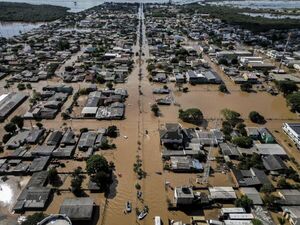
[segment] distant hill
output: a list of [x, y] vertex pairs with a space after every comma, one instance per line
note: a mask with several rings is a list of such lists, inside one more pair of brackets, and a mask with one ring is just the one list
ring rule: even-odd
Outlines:
[[39, 22], [47, 22], [55, 20], [60, 18], [64, 16], [69, 13], [67, 12], [70, 8], [65, 7], [49, 5], [35, 5], [24, 3], [2, 2], [0, 2], [0, 21], [6, 21]]

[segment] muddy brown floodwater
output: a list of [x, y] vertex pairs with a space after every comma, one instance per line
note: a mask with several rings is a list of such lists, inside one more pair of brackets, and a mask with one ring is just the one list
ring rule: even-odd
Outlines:
[[[221, 118], [220, 111], [224, 108], [229, 108], [241, 113], [242, 117], [247, 119], [250, 111], [254, 110], [260, 112], [268, 121], [266, 125], [286, 149], [289, 154], [294, 156], [297, 161], [300, 157], [299, 153], [295, 154], [294, 148], [290, 148], [286, 137], [281, 130], [282, 123], [288, 121], [294, 121], [298, 119], [297, 115], [291, 113], [286, 106], [285, 99], [281, 96], [272, 96], [266, 93], [243, 93], [230, 81], [226, 79], [229, 89], [233, 91], [229, 94], [218, 93], [218, 86], [208, 85], [188, 86], [190, 91], [186, 93], [178, 92], [174, 83], [167, 84], [173, 91], [172, 95], [180, 106], [160, 106], [162, 116], [157, 118], [152, 113], [150, 107], [158, 96], [152, 95], [152, 89], [163, 85], [149, 83], [146, 61], [149, 57], [149, 47], [145, 35], [144, 14], [140, 13], [140, 22], [142, 26], [142, 35], [137, 27], [138, 41], [141, 34], [143, 38], [142, 45], [143, 56], [139, 67], [139, 57], [134, 55], [135, 67], [129, 77], [126, 84], [117, 84], [117, 87], [128, 89], [129, 96], [126, 102], [126, 120], [112, 121], [81, 120], [63, 121], [59, 114], [55, 120], [46, 120], [42, 121], [46, 128], [59, 129], [64, 123], [72, 128], [75, 132], [79, 132], [80, 128], [86, 127], [90, 129], [96, 129], [114, 124], [119, 128], [120, 136], [114, 142], [118, 149], [98, 152], [95, 154], [102, 154], [109, 160], [115, 162], [117, 180], [112, 186], [112, 192], [106, 200], [104, 195], [86, 192], [100, 207], [100, 219], [93, 224], [103, 225], [136, 224], [154, 225], [154, 216], [160, 216], [166, 225], [168, 219], [181, 220], [187, 224], [191, 215], [205, 215], [208, 219], [215, 218], [219, 210], [205, 210], [204, 213], [201, 209], [191, 212], [167, 211], [167, 199], [173, 200], [173, 190], [165, 188], [165, 182], [169, 181], [172, 187], [194, 184], [196, 179], [196, 174], [179, 174], [163, 171], [158, 129], [167, 122], [178, 122], [178, 108], [184, 108], [195, 107], [200, 108], [208, 122], [208, 127], [213, 127], [212, 120]], [[62, 188], [66, 190], [61, 192], [58, 196], [56, 193], [45, 214], [58, 213], [60, 206], [65, 198], [74, 197], [68, 190], [71, 180], [70, 176], [65, 176]], [[216, 173], [208, 179], [210, 185], [219, 185], [232, 186], [232, 180], [228, 174]], [[141, 158], [147, 177], [139, 182], [133, 170], [133, 165], [136, 161], [137, 155]], [[66, 168], [59, 168], [59, 172], [72, 172], [78, 165], [85, 169], [85, 162], [65, 160]], [[146, 204], [149, 208], [149, 215], [143, 220], [138, 222], [135, 210], [136, 206], [140, 209]], [[14, 115], [22, 115], [30, 108], [28, 99], [5, 121], [9, 121]], [[32, 84], [33, 88], [39, 91], [44, 85], [62, 82], [57, 77], [50, 80]], [[137, 200], [135, 185], [138, 181], [143, 193], [143, 203]], [[123, 214], [126, 201], [131, 201], [133, 205], [133, 212], [129, 214]], [[88, 85], [87, 83], [71, 84], [75, 90]], [[36, 121], [26, 121], [24, 126], [31, 126]], [[1, 123], [0, 137], [4, 134], [3, 127], [5, 123]], [[134, 52], [140, 51], [138, 42], [134, 48]], [[88, 179], [84, 179], [83, 189], [87, 187]], [[67, 107], [71, 102], [71, 96], [63, 107]], [[138, 80], [140, 68], [142, 73], [142, 79]], [[6, 202], [9, 200], [0, 197], [0, 202]], [[7, 92], [4, 88], [0, 88], [1, 94]], [[211, 166], [216, 169], [216, 163], [212, 161]], [[193, 125], [182, 123], [187, 128]], [[213, 154], [218, 154], [217, 149], [213, 149]], [[247, 120], [246, 125], [254, 125]], [[2, 203], [1, 212], [6, 207]], [[65, 65], [59, 69], [58, 73], [66, 66]], [[139, 94], [139, 85], [141, 90], [142, 95]], [[99, 89], [104, 87], [98, 84]], [[4, 86], [3, 80], [0, 87]], [[19, 192], [15, 191], [16, 197]]]

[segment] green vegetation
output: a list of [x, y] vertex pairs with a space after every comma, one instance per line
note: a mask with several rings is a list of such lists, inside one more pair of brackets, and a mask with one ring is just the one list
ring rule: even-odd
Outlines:
[[247, 82], [245, 83], [244, 83], [240, 85], [241, 91], [247, 92], [251, 92], [252, 88], [252, 84]]
[[87, 160], [86, 164], [86, 168], [87, 172], [91, 177], [92, 181], [96, 183], [100, 188], [102, 191], [106, 191], [112, 181], [112, 169], [110, 165], [104, 156], [100, 155], [93, 155]]
[[247, 195], [243, 195], [241, 198], [237, 199], [236, 198], [235, 205], [237, 207], [241, 207], [245, 208], [246, 211], [249, 212], [251, 211], [251, 206], [253, 205], [253, 201], [250, 199], [249, 199]]
[[179, 117], [182, 121], [195, 124], [201, 124], [203, 119], [203, 114], [200, 109], [196, 108], [192, 108], [184, 110], [180, 109], [179, 112]]
[[223, 93], [228, 93], [228, 92], [227, 88], [225, 84], [220, 84], [219, 87], [219, 91]]
[[26, 220], [21, 223], [21, 225], [35, 225], [39, 222], [43, 220], [47, 215], [43, 214], [45, 213], [39, 212], [37, 213], [35, 213], [31, 215], [27, 216]]
[[240, 122], [241, 121], [240, 116], [240, 114], [239, 113], [229, 109], [225, 108], [226, 109], [221, 110], [221, 113], [226, 121], [228, 121], [228, 123], [230, 123], [233, 127], [237, 125], [236, 124]]
[[232, 143], [233, 143], [239, 147], [244, 148], [248, 148], [252, 147], [253, 143], [252, 139], [249, 137], [242, 136], [240, 137], [236, 137], [232, 139]]
[[251, 157], [243, 157], [240, 159], [240, 163], [238, 165], [238, 169], [243, 170], [248, 170], [253, 167], [259, 169], [264, 169], [264, 167], [261, 158], [258, 154], [254, 153]]
[[110, 126], [107, 128], [106, 134], [108, 137], [115, 138], [118, 136], [118, 128], [114, 125]]
[[1, 13], [0, 16], [0, 21], [11, 21], [34, 22], [46, 22], [55, 20], [60, 18], [63, 17], [68, 14], [67, 9], [68, 11], [68, 8], [59, 6], [49, 5], [33, 5], [25, 3], [2, 2], [0, 2]]
[[249, 119], [254, 123], [260, 124], [264, 124], [266, 122], [264, 117], [262, 115], [255, 111], [251, 111], [249, 114]]
[[252, 220], [252, 224], [255, 225], [263, 225], [263, 223], [258, 219], [256, 218]]
[[286, 96], [294, 92], [298, 91], [298, 87], [296, 83], [292, 81], [286, 80], [284, 81], [279, 81], [275, 82], [276, 86], [279, 90], [280, 91], [285, 95], [283, 96]]
[[297, 93], [288, 94], [290, 95], [286, 96], [287, 105], [291, 108], [291, 111], [296, 112], [300, 112], [300, 92], [295, 92]]
[[153, 112], [156, 117], [158, 117], [160, 113], [160, 110], [157, 104], [153, 104], [151, 107], [151, 111]]
[[142, 161], [138, 156], [136, 161], [137, 162], [133, 164], [133, 170], [137, 175], [138, 179], [140, 179], [145, 178], [147, 174], [146, 173], [142, 168]]
[[263, 185], [260, 190], [261, 192], [270, 194], [271, 193], [275, 191], [275, 189], [272, 184], [266, 184], [268, 183], [264, 184]]
[[300, 19], [291, 19], [287, 18], [283, 19], [273, 19], [262, 17], [252, 17], [241, 13], [248, 12], [258, 12], [257, 10], [246, 8], [244, 9], [235, 7], [227, 6], [222, 5], [222, 6], [207, 5], [203, 6], [195, 3], [191, 4], [185, 5], [181, 11], [185, 13], [191, 14], [196, 13], [204, 13], [209, 14], [213, 17], [221, 19], [223, 21], [228, 23], [232, 25], [238, 25], [243, 28], [251, 30], [254, 32], [258, 32], [267, 31], [273, 29], [282, 30], [289, 29], [300, 28]]
[[82, 190], [81, 186], [83, 181], [82, 170], [79, 166], [78, 168], [76, 168], [72, 174], [71, 186], [71, 190], [76, 196], [80, 196], [82, 192]]

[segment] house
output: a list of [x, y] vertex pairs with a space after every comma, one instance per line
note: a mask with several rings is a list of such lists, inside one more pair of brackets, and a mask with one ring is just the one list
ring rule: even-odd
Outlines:
[[52, 192], [51, 188], [45, 187], [48, 177], [48, 172], [46, 171], [42, 171], [33, 174], [30, 179], [26, 186], [21, 193], [17, 199], [13, 209], [17, 213], [26, 211], [27, 210], [44, 210], [48, 204], [51, 196]]
[[176, 123], [166, 123], [164, 128], [159, 131], [160, 133], [160, 138], [161, 144], [169, 144], [182, 145], [183, 141], [183, 131], [181, 125], [180, 125]]
[[44, 145], [38, 145], [31, 151], [31, 155], [34, 156], [51, 156], [53, 151], [55, 150], [56, 146]]
[[279, 205], [286, 206], [300, 206], [300, 191], [296, 189], [282, 189], [278, 191], [278, 194], [280, 198], [281, 199], [277, 200], [276, 201]]
[[216, 200], [225, 200], [225, 201], [229, 200], [233, 200], [237, 198], [236, 194], [233, 188], [231, 187], [209, 187], [209, 191], [211, 199]]
[[173, 170], [175, 172], [186, 172], [191, 171], [198, 172], [203, 170], [203, 167], [199, 160], [191, 158], [190, 156], [172, 156], [171, 158], [170, 156], [171, 166], [171, 170]]
[[3, 122], [7, 117], [11, 113], [20, 105], [25, 101], [28, 96], [22, 93], [23, 92], [14, 93], [16, 92], [12, 92], [7, 94], [2, 94], [0, 97], [0, 121], [2, 121]]
[[233, 144], [229, 143], [220, 143], [219, 146], [220, 149], [223, 155], [223, 156], [227, 156], [231, 159], [238, 159], [240, 155], [237, 149]]
[[45, 169], [46, 168], [50, 161], [50, 157], [48, 156], [44, 156], [46, 157], [42, 157], [36, 158], [34, 159], [29, 167], [29, 171], [32, 173], [37, 172], [39, 172]]
[[73, 156], [75, 149], [75, 145], [63, 145], [65, 146], [61, 146], [56, 149], [52, 152], [52, 156], [55, 158], [71, 158]]
[[297, 146], [299, 149], [300, 143], [300, 123], [283, 123], [283, 130], [289, 137]]
[[71, 198], [65, 199], [60, 208], [59, 213], [65, 215], [69, 217], [71, 221], [91, 221], [92, 219], [95, 204], [94, 203], [92, 199], [88, 197], [83, 197], [79, 198]]
[[188, 187], [176, 187], [174, 191], [174, 196], [175, 204], [178, 205], [189, 205], [193, 203], [195, 199], [195, 197], [192, 188]]
[[70, 129], [68, 129], [64, 134], [60, 143], [63, 146], [74, 145], [76, 144], [75, 133]]
[[281, 156], [275, 155], [267, 155], [262, 157], [263, 164], [266, 170], [270, 172], [274, 175], [276, 174], [280, 174], [282, 172], [287, 169], [287, 167], [284, 162], [280, 157]]
[[240, 187], [240, 192], [244, 195], [245, 195], [250, 199], [251, 199], [254, 205], [263, 205], [263, 202], [261, 198], [259, 193], [256, 188], [250, 187], [242, 187], [241, 189]]
[[285, 218], [289, 221], [291, 225], [296, 225], [300, 223], [300, 207], [298, 206], [285, 206], [283, 207], [282, 208], [283, 214], [284, 218]]
[[235, 183], [238, 187], [260, 187], [264, 184], [271, 184], [267, 176], [264, 172], [264, 171], [254, 168], [250, 168], [250, 170], [240, 170], [233, 168], [232, 167], [231, 172], [232, 176]]
[[276, 141], [274, 137], [269, 131], [267, 128], [261, 127], [263, 128], [258, 128], [258, 131], [260, 135], [260, 141], [266, 144], [271, 144], [276, 143]]
[[95, 132], [89, 131], [87, 132], [82, 133], [80, 138], [78, 142], [78, 146], [79, 150], [83, 150], [85, 151], [90, 148], [93, 148], [94, 146], [95, 141], [97, 137], [97, 134]]
[[259, 135], [260, 135], [257, 127], [246, 127], [245, 129], [247, 133], [247, 136], [251, 137], [252, 139], [257, 140], [259, 139]]
[[37, 128], [33, 128], [29, 133], [27, 137], [26, 138], [26, 143], [31, 144], [37, 144], [40, 139], [43, 135], [45, 131], [45, 128], [40, 128], [42, 129]]
[[58, 130], [54, 131], [53, 131], [49, 137], [47, 141], [47, 145], [52, 146], [58, 146], [63, 136], [63, 133], [60, 131], [56, 131]]
[[286, 158], [287, 156], [287, 154], [283, 148], [278, 144], [255, 144], [255, 147], [258, 154], [263, 155], [277, 155], [283, 158]]

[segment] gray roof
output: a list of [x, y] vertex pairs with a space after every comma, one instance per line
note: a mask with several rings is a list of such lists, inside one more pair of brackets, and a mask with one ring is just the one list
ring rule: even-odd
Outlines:
[[36, 156], [50, 156], [56, 147], [54, 146], [42, 145], [38, 145], [32, 152], [31, 150], [31, 155]]
[[44, 128], [40, 129], [39, 128], [35, 128], [31, 130], [30, 131], [30, 132], [27, 138], [26, 137], [26, 142], [32, 144], [34, 144], [38, 142], [40, 137], [42, 136], [45, 130]]
[[71, 220], [91, 220], [93, 212], [94, 203], [91, 198], [87, 197], [83, 197], [81, 198], [77, 198], [65, 199], [60, 208], [60, 209], [59, 213], [67, 215]]
[[89, 131], [87, 132], [82, 133], [80, 139], [78, 143], [78, 147], [81, 148], [89, 148], [94, 146], [95, 141], [97, 137], [97, 134], [94, 132]]
[[280, 156], [275, 155], [269, 155], [262, 158], [263, 162], [263, 164], [266, 170], [270, 171], [274, 171], [286, 169], [287, 167], [284, 163]]
[[226, 156], [232, 157], [236, 157], [240, 156], [240, 155], [237, 149], [233, 144], [225, 143], [220, 143], [219, 146], [221, 150], [223, 155]]
[[62, 139], [63, 135], [64, 134], [60, 131], [53, 131], [47, 141], [47, 145], [51, 145], [56, 146], [59, 144], [61, 139]]
[[278, 190], [279, 196], [282, 198], [277, 202], [282, 205], [295, 205], [300, 206], [300, 191], [295, 189], [283, 189], [279, 191]]
[[48, 163], [49, 163], [50, 159], [50, 157], [42, 157], [38, 158], [35, 158], [32, 162], [29, 168], [29, 171], [32, 172], [36, 172], [44, 170]]
[[0, 105], [0, 120], [2, 120], [5, 118], [19, 105], [27, 98], [27, 96], [21, 92], [17, 92], [19, 93], [12, 93], [6, 94], [1, 96]]
[[73, 154], [75, 149], [75, 145], [70, 145], [63, 147], [59, 147], [53, 151], [52, 156], [58, 158], [70, 158]]
[[63, 136], [62, 141], [61, 139], [61, 144], [70, 145], [76, 144], [75, 135], [75, 133], [70, 129], [68, 130], [67, 130]]
[[263, 202], [260, 196], [258, 190], [257, 192], [256, 188], [252, 187], [242, 187], [244, 188], [240, 188], [241, 193], [242, 193], [248, 197], [248, 198], [252, 200], [254, 205], [263, 205]]

